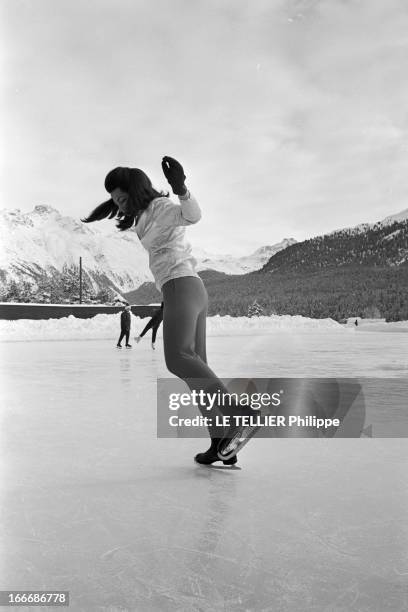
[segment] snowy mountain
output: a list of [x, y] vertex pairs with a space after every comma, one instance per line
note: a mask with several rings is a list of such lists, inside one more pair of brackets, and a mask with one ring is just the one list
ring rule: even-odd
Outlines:
[[389, 225], [396, 222], [400, 222], [407, 221], [408, 219], [408, 208], [396, 214], [389, 216], [388, 216], [381, 221], [380, 220], [380, 225]]
[[335, 234], [339, 232], [362, 232], [367, 231], [377, 226], [387, 226], [392, 224], [396, 222], [403, 222], [408, 220], [408, 208], [400, 212], [386, 217], [380, 221], [373, 223], [362, 223], [352, 227], [338, 229], [333, 231], [328, 234], [329, 235]]
[[271, 271], [298, 273], [315, 270], [327, 270], [331, 268], [350, 265], [367, 266], [399, 266], [408, 264], [408, 209], [375, 223], [361, 224], [351, 228], [342, 229], [295, 244], [271, 257], [261, 270], [266, 272]]
[[[287, 314], [321, 318], [330, 317], [336, 320], [342, 320], [352, 316], [371, 317], [381, 317], [394, 321], [408, 319], [408, 225], [407, 210], [373, 224], [340, 230], [290, 245], [274, 254], [260, 270], [238, 275], [228, 275], [212, 271], [204, 271], [200, 273], [205, 283], [209, 297], [209, 315], [245, 316], [252, 310], [255, 299], [264, 314]], [[152, 283], [145, 283], [126, 297], [134, 303], [147, 304], [159, 300], [158, 292]]]
[[[143, 283], [152, 279], [148, 266], [148, 257], [134, 231], [118, 232], [112, 225], [111, 232], [106, 233], [106, 225], [103, 232], [98, 224], [87, 225], [72, 217], [60, 215], [59, 211], [49, 206], [36, 206], [32, 212], [23, 213], [19, 210], [0, 210], [0, 276], [3, 281], [27, 281], [34, 284], [39, 277], [44, 275], [61, 283], [61, 272], [67, 267], [72, 269], [79, 266], [79, 259], [81, 255], [84, 273], [95, 292], [108, 287], [120, 292], [127, 292], [135, 289]], [[229, 274], [240, 274], [260, 269], [272, 255], [296, 242], [294, 239], [286, 239], [275, 245], [262, 247], [250, 255], [242, 257], [210, 254], [203, 250], [197, 249], [194, 253], [198, 263], [198, 270], [210, 269]]]
[[211, 270], [228, 274], [242, 274], [260, 269], [273, 255], [280, 251], [297, 242], [294, 238], [288, 238], [274, 245], [260, 247], [254, 252], [248, 256], [236, 257], [229, 255], [219, 255], [210, 254], [201, 249], [194, 249], [194, 255], [198, 263], [198, 271]]
[[22, 214], [19, 210], [11, 211], [0, 211], [0, 238], [2, 246], [0, 253], [0, 274], [4, 280], [26, 280], [33, 282], [44, 273], [51, 277], [65, 267], [79, 266], [79, 256], [82, 256], [84, 270], [95, 290], [109, 285], [120, 291], [130, 289], [151, 278], [147, 264], [147, 256], [135, 234], [114, 232], [110, 235], [102, 233], [97, 227], [85, 225], [78, 220], [62, 215], [54, 208], [47, 206], [36, 206], [32, 212]]

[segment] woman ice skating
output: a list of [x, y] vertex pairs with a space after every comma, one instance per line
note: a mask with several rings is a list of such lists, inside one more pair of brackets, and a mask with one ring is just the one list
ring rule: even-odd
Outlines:
[[[141, 169], [120, 167], [109, 172], [105, 180], [105, 187], [112, 198], [95, 208], [83, 222], [89, 222], [116, 217], [118, 228], [123, 231], [135, 226], [136, 233], [149, 255], [149, 265], [158, 289], [163, 294], [163, 340], [166, 365], [169, 371], [186, 382], [191, 389], [199, 392], [228, 394], [228, 390], [207, 364], [206, 349], [206, 322], [208, 298], [204, 285], [196, 271], [196, 263], [189, 244], [185, 242], [185, 227], [198, 222], [201, 217], [200, 207], [185, 185], [185, 175], [182, 165], [173, 158], [166, 156], [162, 161], [163, 172], [180, 204], [174, 204], [165, 193], [156, 191], [147, 175]], [[211, 439], [210, 449], [195, 456], [197, 463], [209, 464], [221, 460], [228, 465], [236, 463], [236, 452], [253, 434], [257, 428], [232, 427], [225, 431], [211, 427], [209, 431]], [[248, 414], [248, 408], [219, 406], [219, 410], [225, 415]], [[208, 416], [205, 406], [200, 406], [203, 415]]]
[[121, 343], [124, 337], [126, 338], [126, 348], [130, 348], [133, 346], [129, 344], [130, 329], [131, 325], [131, 315], [130, 313], [131, 309], [130, 305], [126, 305], [124, 309], [121, 314], [120, 320], [121, 324], [121, 331], [117, 345], [117, 348], [122, 348]]
[[138, 337], [135, 337], [137, 344], [151, 328], [152, 330], [152, 337], [151, 346], [154, 351], [155, 349], [155, 344], [157, 332], [163, 319], [163, 307], [164, 305], [162, 301], [160, 308], [157, 311], [152, 317]]

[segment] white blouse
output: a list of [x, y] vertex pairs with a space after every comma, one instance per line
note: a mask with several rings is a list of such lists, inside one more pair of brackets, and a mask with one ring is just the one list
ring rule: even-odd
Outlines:
[[168, 280], [185, 276], [199, 276], [196, 272], [196, 261], [193, 256], [190, 244], [185, 241], [185, 227], [198, 222], [201, 217], [201, 211], [197, 202], [188, 191], [185, 196], [179, 196], [180, 205], [173, 203], [168, 197], [161, 197], [155, 198], [141, 215], [135, 229], [142, 244], [149, 254], [149, 266], [155, 280], [156, 286], [159, 291]]

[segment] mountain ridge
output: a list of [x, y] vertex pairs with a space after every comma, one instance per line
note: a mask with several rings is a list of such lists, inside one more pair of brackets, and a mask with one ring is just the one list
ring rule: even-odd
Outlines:
[[[153, 279], [148, 264], [148, 255], [140, 243], [135, 231], [119, 232], [112, 227], [112, 233], [108, 234], [100, 229], [97, 224], [87, 225], [74, 218], [60, 213], [56, 208], [46, 205], [36, 205], [32, 211], [23, 213], [20, 209], [0, 211], [0, 276], [4, 283], [23, 283], [34, 286], [46, 284], [47, 280], [53, 280], [57, 284], [66, 282], [67, 269], [73, 271], [78, 270], [79, 258], [82, 257], [83, 272], [89, 291], [95, 293], [105, 290], [111, 290], [117, 293], [125, 293]], [[263, 246], [249, 255], [238, 257], [227, 255], [215, 255], [200, 249], [193, 249], [193, 254], [197, 260], [199, 269], [213, 269], [229, 274], [248, 272], [261, 268], [272, 255], [296, 241], [292, 238], [282, 240], [279, 244]]]
[[[241, 316], [247, 314], [254, 301], [258, 302], [264, 314], [296, 314], [319, 318], [330, 317], [339, 320], [352, 316], [383, 316], [390, 320], [408, 319], [408, 210], [365, 227], [347, 228], [290, 245], [272, 256], [262, 268], [242, 275], [224, 276], [209, 271], [200, 273], [206, 285], [210, 301], [209, 314]], [[160, 296], [152, 283], [145, 283], [126, 297], [138, 303], [156, 302]]]

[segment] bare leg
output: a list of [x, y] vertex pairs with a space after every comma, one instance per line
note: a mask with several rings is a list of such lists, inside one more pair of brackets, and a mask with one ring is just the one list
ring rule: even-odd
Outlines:
[[197, 321], [195, 343], [195, 351], [197, 355], [201, 358], [204, 363], [207, 363], [206, 342], [206, 329], [207, 307], [199, 315]]
[[[228, 393], [228, 389], [210, 368], [206, 362], [206, 317], [208, 300], [206, 291], [201, 279], [194, 277], [182, 277], [167, 282], [163, 287], [164, 305], [163, 333], [165, 360], [169, 371], [185, 381], [192, 390], [199, 391], [203, 390], [209, 393]], [[213, 426], [210, 430], [210, 438], [220, 438], [223, 434], [223, 428]], [[205, 406], [198, 406], [204, 416], [210, 416]], [[220, 414], [219, 410], [213, 410], [213, 417]], [[222, 412], [226, 411], [223, 406]]]

